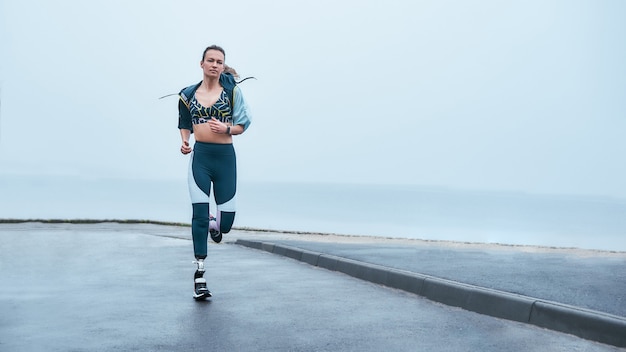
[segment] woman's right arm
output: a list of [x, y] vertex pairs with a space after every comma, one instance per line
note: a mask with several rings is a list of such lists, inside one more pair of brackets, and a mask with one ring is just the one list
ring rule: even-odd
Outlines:
[[187, 106], [182, 99], [179, 99], [179, 119], [178, 128], [179, 128], [182, 141], [181, 150], [180, 148], [182, 154], [189, 154], [192, 150], [189, 144], [190, 137], [193, 128], [191, 120], [191, 116], [189, 110]]
[[191, 131], [187, 129], [180, 129], [180, 133], [182, 141], [181, 149], [181, 153], [187, 155], [185, 154], [189, 154], [192, 150], [189, 144], [190, 134], [191, 136]]

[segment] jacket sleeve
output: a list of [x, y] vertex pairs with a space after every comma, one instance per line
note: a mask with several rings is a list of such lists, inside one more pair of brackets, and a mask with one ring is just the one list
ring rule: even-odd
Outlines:
[[181, 129], [185, 129], [190, 130], [193, 134], [193, 128], [191, 119], [191, 115], [188, 107], [183, 100], [182, 96], [180, 99], [179, 97], [179, 102], [178, 106], [179, 114], [178, 128]]
[[233, 93], [234, 106], [233, 115], [233, 125], [242, 125], [245, 131], [249, 126], [251, 122], [251, 116], [249, 108], [238, 86], [235, 86]]

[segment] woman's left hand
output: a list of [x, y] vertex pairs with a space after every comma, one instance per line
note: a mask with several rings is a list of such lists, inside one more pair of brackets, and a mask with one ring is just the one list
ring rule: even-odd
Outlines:
[[212, 117], [210, 121], [208, 123], [212, 132], [220, 134], [224, 134], [227, 132], [227, 128], [228, 126], [224, 123], [220, 121], [213, 117]]

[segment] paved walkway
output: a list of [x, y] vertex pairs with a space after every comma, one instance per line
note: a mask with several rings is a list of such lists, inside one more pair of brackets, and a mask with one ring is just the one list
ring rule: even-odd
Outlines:
[[[134, 351], [138, 350], [189, 351], [202, 349], [216, 351], [406, 351], [422, 350], [443, 351], [618, 351], [623, 349], [524, 323], [494, 317], [434, 302], [419, 295], [388, 288], [332, 271], [320, 269], [320, 264], [340, 254], [345, 257], [334, 263], [346, 262], [350, 253], [330, 253], [331, 249], [363, 254], [349, 262], [359, 263], [381, 249], [381, 243], [393, 243], [394, 248], [407, 250], [413, 247], [390, 240], [278, 234], [238, 231], [228, 234], [224, 244], [210, 244], [207, 278], [214, 296], [210, 301], [196, 302], [191, 298], [193, 267], [188, 228], [152, 225], [136, 225], [109, 223], [85, 225], [25, 223], [0, 225], [0, 351]], [[295, 261], [283, 255], [298, 245], [301, 250], [300, 261], [315, 250], [329, 252], [318, 256], [317, 266]], [[614, 261], [624, 266], [624, 254], [577, 253], [575, 258]], [[503, 257], [533, 252], [519, 248], [491, 249]], [[444, 244], [450, 250], [480, 252], [484, 249]], [[245, 246], [265, 243], [260, 251]], [[449, 266], [456, 256], [438, 262]], [[418, 244], [435, 250], [438, 245]], [[477, 270], [469, 264], [464, 270]], [[398, 259], [406, 253], [398, 250]], [[553, 285], [554, 292], [562, 289]]]
[[626, 253], [583, 250], [477, 244], [468, 244], [367, 237], [322, 235], [295, 236], [269, 233], [261, 236], [252, 232], [250, 236], [238, 239], [236, 243], [286, 256], [328, 269], [338, 271], [365, 280], [414, 293], [442, 303], [497, 317], [528, 323], [620, 346], [626, 346]]

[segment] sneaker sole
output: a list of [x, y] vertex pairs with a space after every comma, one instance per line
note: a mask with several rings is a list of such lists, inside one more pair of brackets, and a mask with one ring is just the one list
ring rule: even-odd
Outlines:
[[210, 231], [210, 236], [212, 240], [216, 243], [220, 243], [222, 239], [222, 234], [219, 232]]
[[194, 294], [193, 298], [197, 301], [206, 299], [207, 298], [212, 297], [212, 294], [209, 292], [205, 292], [207, 293], [198, 294]]

